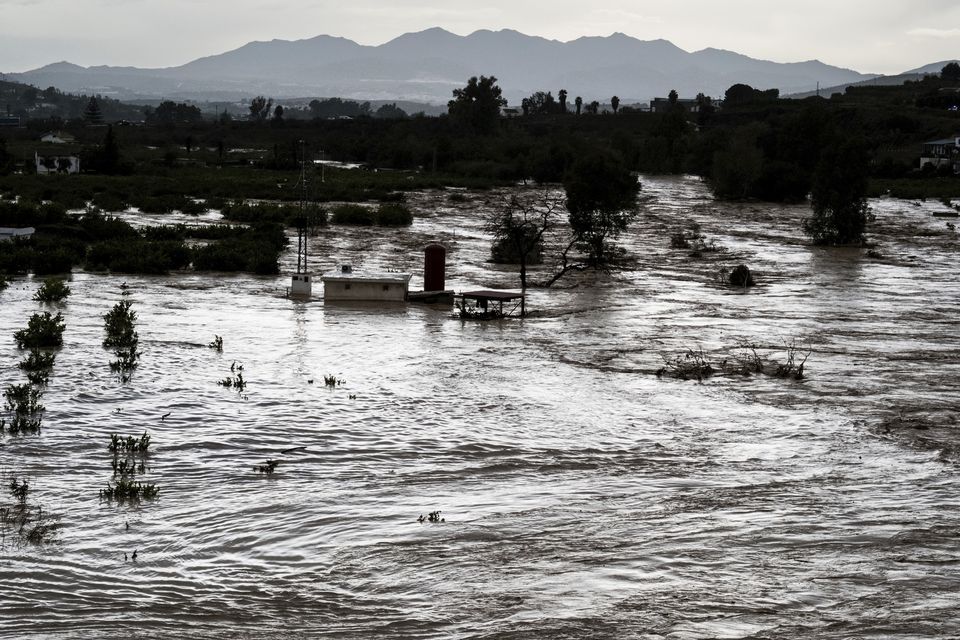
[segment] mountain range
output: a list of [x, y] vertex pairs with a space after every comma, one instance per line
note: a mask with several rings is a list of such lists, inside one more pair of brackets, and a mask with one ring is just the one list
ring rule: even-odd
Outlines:
[[557, 92], [564, 87], [570, 95], [603, 102], [617, 94], [623, 103], [647, 101], [675, 89], [683, 98], [702, 93], [720, 98], [731, 84], [744, 83], [759, 89], [779, 88], [781, 94], [800, 93], [821, 86], [852, 84], [877, 77], [815, 61], [780, 63], [755, 59], [730, 51], [708, 48], [690, 53], [665, 40], [642, 41], [617, 32], [607, 37], [583, 37], [567, 42], [526, 35], [512, 30], [481, 30], [463, 37], [435, 27], [424, 31], [405, 34], [379, 46], [365, 46], [347, 39], [325, 35], [294, 41], [251, 42], [232, 51], [201, 58], [180, 66], [154, 69], [107, 66], [82, 67], [64, 61], [26, 72], [7, 74], [8, 78], [43, 88], [51, 85], [67, 92], [108, 95], [119, 99], [238, 100], [260, 94], [280, 99], [302, 96], [335, 97], [368, 100], [406, 100], [444, 104], [455, 88], [463, 86], [471, 75], [495, 75], [511, 105], [538, 90]]

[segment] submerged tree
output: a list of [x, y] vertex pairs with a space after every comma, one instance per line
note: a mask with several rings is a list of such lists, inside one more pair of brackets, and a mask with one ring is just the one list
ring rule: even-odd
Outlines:
[[640, 189], [640, 183], [619, 157], [606, 151], [594, 150], [579, 157], [568, 169], [563, 181], [566, 192], [565, 207], [568, 212], [568, 230], [565, 238], [561, 236], [553, 244], [557, 247], [556, 262], [552, 275], [545, 281], [539, 282], [535, 286], [550, 287], [569, 272], [590, 269], [603, 269], [610, 265], [613, 246], [611, 241], [617, 238], [637, 215], [636, 197]]
[[863, 242], [869, 211], [866, 199], [868, 171], [868, 156], [864, 140], [835, 137], [834, 141], [828, 141], [824, 146], [814, 175], [811, 196], [812, 216], [802, 222], [804, 230], [817, 245], [836, 245], [859, 244]]
[[640, 190], [640, 183], [625, 164], [617, 157], [607, 152], [595, 151], [581, 156], [573, 163], [564, 179], [570, 225], [576, 239], [585, 249], [591, 264], [596, 268], [608, 263], [608, 241], [617, 238], [637, 215], [636, 198]]
[[[522, 290], [525, 294], [527, 286], [527, 265], [538, 260], [544, 241], [544, 235], [558, 224], [560, 211], [563, 207], [563, 198], [546, 193], [535, 197], [525, 197], [513, 194], [503, 207], [495, 211], [486, 227], [494, 235], [494, 248], [502, 249], [505, 259], [517, 261], [520, 268], [519, 274]], [[521, 300], [521, 317], [525, 316], [525, 295]]]

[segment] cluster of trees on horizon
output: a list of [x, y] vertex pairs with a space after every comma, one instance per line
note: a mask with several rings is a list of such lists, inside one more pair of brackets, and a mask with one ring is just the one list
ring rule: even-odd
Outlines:
[[[843, 174], [846, 183], [866, 190], [867, 181], [933, 177], [938, 171], [916, 166], [921, 142], [958, 132], [960, 65], [950, 63], [938, 75], [896, 86], [849, 87], [844, 94], [798, 100], [780, 99], [777, 90], [759, 90], [743, 84], [732, 84], [720, 101], [701, 95], [690, 103], [671, 91], [662, 112], [644, 112], [621, 106], [617, 95], [609, 99], [611, 111], [601, 115], [596, 101], [587, 104], [564, 91], [535, 91], [521, 102], [522, 115], [504, 117], [505, 100], [494, 76], [473, 77], [453, 92], [445, 117], [409, 116], [393, 104], [374, 110], [370, 104], [335, 98], [311, 101], [306, 109], [286, 109], [263, 95], [251, 99], [246, 117], [207, 120], [195, 105], [167, 101], [146, 110], [147, 127], [96, 128], [109, 120], [117, 105], [109, 99], [88, 98], [81, 113], [82, 124], [67, 125], [82, 146], [84, 170], [102, 174], [148, 174], [184, 167], [225, 166], [235, 162], [268, 170], [291, 171], [298, 167], [298, 140], [305, 139], [315, 155], [321, 150], [326, 159], [366, 163], [369, 167], [455, 176], [503, 184], [529, 180], [539, 183], [562, 183], [578, 159], [602, 152], [632, 172], [696, 175], [707, 179], [717, 199], [798, 202], [812, 196], [815, 203], [827, 201], [814, 193], [827, 174]], [[0, 173], [32, 166], [31, 134], [64, 123], [48, 119], [28, 123], [24, 130], [12, 130], [10, 145], [0, 138]], [[233, 149], [262, 150], [256, 157], [235, 157]], [[59, 94], [51, 87], [30, 97], [45, 100]]]

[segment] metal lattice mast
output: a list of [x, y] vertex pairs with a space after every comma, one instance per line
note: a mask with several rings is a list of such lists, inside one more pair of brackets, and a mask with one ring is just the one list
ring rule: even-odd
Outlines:
[[307, 218], [308, 196], [308, 176], [306, 168], [307, 163], [306, 158], [305, 144], [303, 140], [300, 140], [300, 153], [301, 157], [300, 164], [300, 174], [299, 183], [300, 187], [299, 214], [297, 219], [298, 235], [298, 247], [297, 274], [303, 274], [307, 273]]

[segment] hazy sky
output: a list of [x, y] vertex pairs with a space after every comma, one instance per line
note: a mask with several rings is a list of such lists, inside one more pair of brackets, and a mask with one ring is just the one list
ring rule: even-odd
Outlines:
[[259, 0], [0, 0], [0, 72], [23, 71], [64, 59], [84, 66], [104, 64], [149, 67], [176, 66], [205, 55], [221, 53], [253, 40], [300, 39], [322, 34], [343, 36], [364, 44], [380, 44], [403, 33], [438, 26], [462, 35], [480, 29], [511, 28], [529, 34], [567, 41], [583, 35], [607, 35], [618, 31], [642, 39], [664, 38], [689, 51], [710, 47], [733, 50], [757, 58], [786, 62], [814, 59], [864, 72], [896, 73], [937, 61], [960, 57], [960, 1], [956, 0], [643, 0], [485, 0], [449, 0], [434, 3], [404, 0], [291, 0], [281, 3]]

